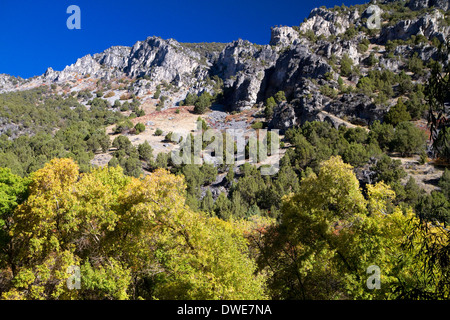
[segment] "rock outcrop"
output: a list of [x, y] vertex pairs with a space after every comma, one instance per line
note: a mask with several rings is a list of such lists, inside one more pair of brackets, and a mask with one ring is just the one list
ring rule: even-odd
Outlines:
[[225, 103], [233, 110], [242, 110], [253, 106], [258, 100], [258, 96], [261, 92], [264, 78], [267, 70], [274, 66], [278, 57], [278, 53], [270, 46], [259, 46], [243, 40], [238, 40], [227, 46], [222, 52], [218, 58], [212, 70], [213, 74], [217, 75], [224, 80]]
[[340, 14], [331, 11], [323, 8], [314, 8], [311, 12], [308, 18], [300, 27], [301, 32], [313, 31], [316, 36], [320, 36], [321, 35], [326, 36], [335, 35], [343, 33], [353, 24], [360, 18], [360, 13], [357, 11], [350, 12], [348, 15]]
[[123, 46], [114, 46], [107, 49], [103, 52], [93, 56], [98, 63], [107, 67], [117, 69], [123, 72], [128, 65], [130, 57], [131, 48]]
[[413, 35], [422, 35], [430, 39], [434, 37], [438, 38], [440, 41], [444, 41], [450, 33], [450, 27], [446, 26], [442, 26], [440, 22], [444, 18], [443, 14], [438, 11], [435, 11], [431, 14], [427, 14], [414, 20], [402, 20], [393, 26], [386, 27], [382, 29], [380, 37], [378, 39], [378, 43], [385, 43], [389, 40], [405, 40], [409, 38]]
[[421, 9], [434, 7], [446, 11], [450, 9], [450, 0], [411, 0], [408, 5], [412, 10], [419, 10]]
[[284, 91], [286, 96], [289, 97], [293, 96], [298, 88], [298, 84], [300, 83], [305, 79], [316, 79], [324, 76], [326, 73], [331, 71], [331, 68], [322, 57], [311, 52], [307, 46], [300, 44], [284, 52], [277, 61], [275, 66], [267, 71], [267, 78], [264, 99], [274, 95], [277, 91]]
[[[319, 8], [312, 10], [308, 18], [298, 27], [273, 27], [269, 45], [257, 45], [244, 40], [239, 40], [226, 44], [196, 44], [180, 43], [173, 39], [165, 40], [158, 37], [151, 37], [135, 43], [132, 47], [114, 46], [100, 53], [84, 56], [60, 72], [48, 67], [45, 74], [30, 81], [0, 74], [0, 92], [35, 87], [45, 84], [60, 83], [89, 76], [95, 79], [119, 79], [125, 77], [131, 78], [130, 92], [138, 96], [147, 95], [162, 83], [161, 93], [173, 104], [180, 102], [188, 93], [199, 94], [206, 91], [214, 95], [223, 89], [223, 101], [229, 111], [239, 111], [261, 105], [279, 91], [284, 91], [288, 101], [278, 104], [269, 125], [281, 129], [307, 121], [328, 119], [338, 126], [340, 122], [332, 117], [341, 117], [353, 122], [367, 125], [383, 116], [384, 109], [374, 104], [371, 98], [363, 94], [351, 94], [330, 98], [321, 93], [324, 86], [336, 88], [341, 60], [346, 54], [358, 70], [345, 79], [353, 86], [368, 72], [369, 51], [376, 57], [377, 64], [370, 68], [374, 70], [387, 70], [399, 72], [405, 69], [405, 61], [396, 57], [411, 57], [415, 52], [424, 62], [436, 57], [437, 50], [431, 43], [411, 44], [396, 44], [393, 57], [385, 52], [383, 48], [389, 40], [408, 40], [414, 35], [421, 35], [430, 40], [435, 37], [442, 41], [450, 34], [447, 18], [438, 10], [429, 9], [433, 7], [448, 10], [450, 0], [411, 0], [408, 5], [412, 10], [427, 9], [414, 15], [409, 12], [410, 19], [398, 20], [394, 23], [385, 23], [380, 31], [370, 33], [365, 22], [369, 17], [367, 5], [350, 8], [341, 7], [332, 9]], [[397, 0], [375, 1], [384, 4], [383, 8], [389, 12], [389, 5]], [[223, 88], [217, 89], [214, 84], [223, 83]], [[397, 8], [400, 4], [393, 4], [390, 8]], [[375, 45], [382, 47], [374, 51]], [[172, 92], [168, 88], [176, 88]]]
[[297, 31], [293, 28], [284, 26], [285, 27], [273, 27], [271, 30], [271, 36], [270, 43], [268, 43], [272, 46], [279, 46], [284, 47], [289, 46], [300, 39], [299, 32]]
[[20, 78], [17, 78], [13, 76], [5, 74], [0, 74], [0, 93], [13, 90], [18, 86], [24, 82], [24, 80]]
[[334, 100], [327, 105], [324, 110], [340, 118], [344, 118], [353, 123], [357, 123], [363, 125], [369, 125], [373, 123], [373, 121], [382, 119], [387, 110], [378, 107], [370, 98], [363, 94], [352, 94], [344, 94], [339, 100]]
[[143, 41], [137, 42], [131, 49], [130, 55], [127, 66], [124, 70], [129, 77], [135, 77], [147, 75], [155, 82], [165, 81], [169, 83], [187, 74], [192, 74], [198, 68], [207, 67], [201, 65], [201, 58], [199, 54], [183, 47], [176, 41], [172, 39], [166, 40], [155, 37], [150, 37]]

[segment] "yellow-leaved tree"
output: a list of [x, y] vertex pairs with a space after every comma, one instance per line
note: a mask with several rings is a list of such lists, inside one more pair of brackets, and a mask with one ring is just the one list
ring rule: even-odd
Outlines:
[[[281, 222], [267, 231], [258, 261], [260, 268], [270, 273], [268, 284], [272, 298], [279, 299], [383, 299], [396, 297], [395, 289], [401, 284], [418, 285], [421, 280], [412, 275], [412, 270], [419, 267], [420, 262], [414, 261], [415, 251], [406, 250], [403, 246], [417, 221], [410, 208], [404, 210], [391, 204], [396, 194], [384, 183], [368, 186], [367, 199], [363, 195], [362, 191], [350, 165], [344, 163], [340, 157], [333, 157], [322, 163], [317, 175], [313, 173], [303, 179], [298, 193], [285, 197], [282, 208]], [[371, 286], [370, 271], [371, 265], [379, 269], [380, 288]]]
[[[265, 298], [265, 278], [255, 274], [256, 264], [249, 254], [248, 243], [241, 229], [230, 223], [195, 212], [185, 206], [185, 185], [182, 177], [173, 175], [162, 169], [139, 179], [125, 176], [119, 166], [94, 169], [88, 173], [80, 174], [77, 165], [70, 159], [55, 159], [31, 176], [28, 199], [14, 210], [11, 232], [12, 258], [8, 269], [12, 271], [2, 294], [2, 299], [261, 299]], [[80, 289], [68, 286], [68, 280], [73, 281], [73, 266], [80, 268]]]

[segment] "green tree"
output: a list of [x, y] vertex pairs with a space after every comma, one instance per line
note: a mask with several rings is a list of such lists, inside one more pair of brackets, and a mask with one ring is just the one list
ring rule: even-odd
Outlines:
[[138, 145], [138, 148], [139, 158], [147, 163], [148, 167], [152, 165], [154, 160], [153, 157], [153, 149], [149, 143], [147, 142], [149, 141], [144, 141], [144, 143]]
[[395, 133], [394, 127], [390, 124], [382, 123], [381, 124], [379, 120], [375, 120], [370, 127], [370, 131], [368, 135], [370, 143], [377, 143], [381, 149], [385, 151], [389, 149]]
[[275, 101], [278, 103], [280, 103], [287, 100], [285, 94], [285, 92], [283, 91], [278, 91], [274, 96]]
[[[407, 275], [415, 266], [410, 264], [399, 272], [396, 267], [398, 255], [404, 252], [401, 245], [405, 232], [408, 232], [408, 221], [414, 217], [411, 210], [405, 216], [400, 208], [395, 208], [394, 213], [387, 215], [383, 212], [396, 195], [385, 184], [368, 185], [368, 200], [364, 199], [351, 166], [345, 164], [338, 157], [334, 157], [322, 163], [318, 175], [312, 173], [303, 179], [299, 192], [285, 198], [281, 211], [280, 224], [269, 229], [266, 233], [262, 245], [262, 252], [259, 258], [259, 265], [262, 270], [275, 270], [267, 281], [272, 299], [352, 299], [387, 298], [393, 296], [390, 288], [400, 280], [409, 283], [417, 280]], [[369, 290], [366, 285], [367, 275], [367, 267], [375, 260], [386, 276], [382, 278], [383, 285], [381, 290]], [[409, 259], [413, 254], [405, 254]]]
[[107, 152], [110, 146], [111, 142], [109, 137], [104, 129], [100, 130], [96, 130], [89, 138], [86, 142], [87, 145], [90, 150], [94, 152], [100, 149], [104, 152]]
[[168, 167], [169, 163], [169, 159], [170, 155], [166, 153], [161, 152], [157, 154], [155, 162], [155, 166], [158, 168], [164, 168], [164, 169]]
[[0, 271], [5, 267], [6, 261], [11, 260], [13, 249], [10, 244], [11, 238], [10, 233], [12, 225], [13, 213], [17, 206], [26, 200], [27, 196], [27, 187], [29, 180], [25, 178], [22, 178], [12, 173], [9, 168], [0, 168]]
[[347, 55], [349, 54], [344, 54], [344, 55], [341, 60], [341, 65], [340, 72], [341, 70], [341, 75], [345, 77], [349, 77], [352, 74], [353, 70], [353, 60]]
[[379, 62], [374, 53], [372, 51], [369, 56], [368, 61], [369, 66], [373, 66], [377, 64]]
[[402, 99], [400, 97], [396, 105], [391, 108], [385, 116], [384, 119], [387, 123], [392, 124], [395, 128], [399, 123], [411, 120], [411, 116], [408, 111], [405, 104], [404, 104]]
[[450, 51], [450, 39], [448, 39], [440, 48], [438, 55], [439, 56], [438, 63], [433, 64], [431, 76], [429, 78], [425, 90], [426, 99], [429, 105], [428, 116], [428, 123], [431, 133], [431, 137], [434, 155], [436, 157], [441, 157], [447, 160], [450, 159], [450, 123], [448, 113], [448, 109], [446, 105], [450, 99], [450, 66], [447, 62]]
[[212, 96], [206, 91], [201, 94], [196, 102], [195, 101], [194, 108], [194, 113], [199, 114], [203, 114], [208, 110], [212, 103]]
[[420, 153], [424, 149], [426, 142], [426, 136], [424, 132], [418, 128], [413, 124], [409, 122], [402, 122], [397, 125], [394, 136], [392, 142], [392, 150], [399, 152], [404, 156]]
[[[28, 199], [15, 209], [10, 233], [14, 254], [9, 265], [2, 269], [2, 277], [6, 271], [8, 275], [0, 284], [3, 299], [209, 299], [264, 299], [264, 276], [256, 274], [256, 264], [250, 256], [248, 243], [241, 229], [234, 224], [193, 211], [185, 206], [185, 185], [182, 176], [175, 176], [164, 170], [157, 170], [146, 177], [134, 178], [125, 176], [120, 167], [97, 168], [88, 173], [80, 175], [76, 164], [70, 159], [54, 160], [32, 175]], [[70, 290], [65, 284], [71, 275], [68, 270], [70, 266], [79, 266], [83, 275], [80, 290]]]
[[369, 155], [364, 145], [363, 145], [359, 143], [352, 142], [344, 152], [342, 156], [343, 160], [347, 163], [352, 165], [353, 166], [362, 166], [367, 163], [369, 159]]
[[271, 97], [266, 100], [264, 112], [265, 112], [265, 116], [268, 120], [269, 119], [272, 117], [274, 110], [274, 109], [277, 105], [277, 104], [274, 97]]
[[396, 159], [391, 159], [387, 154], [383, 154], [381, 158], [377, 160], [376, 164], [370, 168], [375, 171], [375, 182], [380, 182], [382, 181], [388, 184], [398, 181], [407, 176], [401, 164], [401, 161]]
[[438, 185], [440, 188], [442, 193], [448, 198], [450, 198], [450, 170], [446, 168], [443, 174], [438, 183]]
[[200, 207], [202, 211], [206, 213], [210, 213], [213, 212], [214, 206], [214, 202], [211, 191], [207, 189], [206, 193], [201, 202], [201, 206]]
[[435, 222], [437, 221], [444, 224], [446, 226], [450, 224], [450, 203], [448, 197], [446, 197], [444, 193], [435, 191], [429, 195], [425, 195], [419, 198], [417, 203], [415, 207], [417, 215], [423, 219], [428, 221]]
[[406, 184], [404, 188], [405, 192], [405, 196], [404, 201], [408, 204], [412, 206], [414, 206], [417, 202], [422, 194], [423, 194], [423, 190], [418, 186], [415, 180], [411, 175], [410, 177]]
[[189, 106], [194, 106], [197, 101], [198, 97], [195, 95], [191, 93], [188, 93], [184, 101], [184, 105]]
[[426, 110], [426, 104], [424, 101], [424, 96], [423, 92], [421, 92], [419, 88], [416, 92], [411, 93], [410, 98], [406, 103], [407, 109], [410, 114], [412, 119], [415, 120], [424, 118], [424, 117]]
[[415, 74], [421, 76], [419, 75], [423, 75], [424, 69], [424, 65], [422, 60], [418, 57], [418, 53], [416, 52], [415, 52], [412, 57], [408, 59], [408, 69]]
[[135, 149], [128, 137], [120, 135], [113, 140], [112, 146], [113, 148], [117, 148], [117, 150], [122, 150], [127, 154], [129, 154]]
[[217, 216], [224, 220], [228, 220], [231, 216], [232, 205], [230, 200], [228, 199], [226, 194], [224, 193], [220, 193], [214, 204], [214, 211]]

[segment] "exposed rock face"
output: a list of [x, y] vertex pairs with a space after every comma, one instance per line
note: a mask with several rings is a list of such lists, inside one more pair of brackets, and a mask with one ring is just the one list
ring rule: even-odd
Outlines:
[[327, 36], [332, 35], [336, 35], [345, 32], [360, 16], [358, 11], [351, 12], [348, 16], [343, 16], [322, 8], [317, 8], [312, 10], [306, 22], [304, 22], [300, 27], [300, 31], [305, 32], [311, 30], [318, 36], [322, 35]]
[[150, 37], [143, 41], [137, 42], [131, 49], [129, 60], [125, 71], [128, 76], [133, 77], [148, 75], [156, 82], [166, 81], [171, 82], [184, 75], [193, 73], [197, 68], [201, 68], [200, 61], [200, 55], [183, 47], [176, 40], [165, 40], [155, 37]]
[[80, 76], [84, 76], [94, 74], [98, 77], [102, 71], [102, 67], [91, 55], [87, 55], [77, 60], [76, 63], [66, 67], [62, 72], [56, 72], [49, 68], [44, 75], [46, 80], [55, 81], [66, 81], [74, 78]]
[[13, 90], [15, 87], [23, 82], [23, 79], [14, 77], [6, 74], [0, 74], [0, 93], [3, 92], [11, 90]]
[[297, 85], [292, 99], [290, 103], [284, 102], [280, 103], [274, 110], [274, 114], [269, 124], [269, 128], [275, 128], [279, 129], [283, 132], [294, 125], [301, 125], [307, 121], [319, 120], [319, 114], [322, 110], [324, 106], [329, 99], [319, 93], [319, 87], [313, 83], [310, 79], [302, 79]]
[[280, 46], [284, 47], [288, 46], [292, 44], [300, 39], [299, 34], [294, 28], [290, 27], [275, 27], [271, 29], [271, 39], [269, 44], [272, 46]]
[[[398, 21], [394, 26], [384, 26], [379, 34], [359, 31], [368, 15], [367, 9], [361, 13], [357, 9], [351, 10], [343, 8], [337, 10], [318, 8], [313, 10], [300, 27], [275, 27], [271, 29], [270, 45], [258, 45], [242, 40], [226, 44], [182, 44], [172, 39], [166, 40], [156, 37], [150, 37], [143, 41], [138, 41], [133, 47], [115, 46], [97, 54], [84, 56], [60, 72], [50, 68], [41, 76], [30, 81], [0, 74], [0, 92], [14, 90], [21, 86], [27, 88], [45, 83], [64, 82], [89, 75], [94, 79], [133, 78], [131, 92], [138, 96], [154, 91], [157, 85], [165, 82], [176, 88], [176, 93], [162, 87], [161, 95], [169, 97], [168, 103], [176, 103], [184, 99], [187, 93], [199, 94], [205, 91], [214, 94], [211, 78], [218, 76], [223, 82], [224, 103], [229, 110], [243, 110], [257, 105], [261, 106], [266, 99], [273, 96], [279, 91], [284, 91], [288, 101], [278, 104], [269, 126], [281, 129], [313, 120], [331, 121], [336, 127], [341, 124], [336, 117], [363, 124], [368, 124], [382, 117], [385, 111], [374, 104], [370, 98], [362, 94], [350, 94], [331, 99], [321, 93], [321, 86], [328, 85], [337, 88], [339, 63], [344, 55], [349, 56], [359, 71], [345, 80], [355, 86], [360, 76], [364, 76], [368, 71], [369, 52], [375, 53], [378, 64], [370, 68], [398, 72], [405, 69], [405, 62], [385, 54], [382, 48], [375, 52], [373, 48], [375, 44], [384, 46], [388, 40], [408, 39], [413, 35], [422, 35], [430, 40], [434, 37], [442, 40], [450, 34], [450, 29], [445, 23], [443, 14], [436, 10], [430, 13], [422, 14], [416, 19]], [[419, 45], [397, 45], [393, 56], [410, 57], [415, 51], [424, 62], [436, 56], [436, 49], [428, 43]], [[448, 11], [450, 0], [410, 0], [409, 7], [415, 10], [434, 6]], [[370, 51], [361, 50], [361, 43], [366, 37], [370, 39], [371, 46]], [[306, 32], [315, 34], [316, 38], [301, 35]], [[378, 1], [387, 4], [396, 0]]]
[[155, 37], [150, 37], [143, 41], [137, 42], [132, 48], [121, 46], [115, 46], [93, 56], [89, 55], [79, 59], [73, 64], [60, 71], [55, 71], [50, 67], [43, 76], [44, 81], [53, 81], [60, 82], [82, 76], [90, 75], [95, 78], [101, 78], [110, 79], [114, 77], [119, 77], [128, 76], [132, 78], [147, 75], [151, 78], [155, 86], [163, 81], [169, 83], [175, 81], [180, 81], [187, 78], [187, 82], [191, 79], [202, 80], [207, 74], [207, 65], [202, 65], [200, 55], [182, 46], [174, 40], [165, 40]]
[[418, 10], [426, 8], [435, 7], [443, 10], [446, 11], [450, 9], [450, 0], [411, 0], [409, 3], [409, 7], [413, 10]]
[[270, 123], [270, 128], [275, 128], [280, 129], [283, 131], [298, 124], [299, 120], [297, 117], [294, 107], [286, 102], [282, 102], [275, 110], [274, 114]]
[[346, 40], [331, 42], [327, 42], [322, 45], [319, 50], [322, 50], [327, 58], [331, 58], [332, 55], [340, 59], [346, 54], [351, 58], [354, 64], [360, 63], [361, 54], [358, 51], [358, 45], [359, 41], [357, 40]]
[[435, 11], [431, 14], [427, 14], [424, 16], [414, 20], [405, 20], [399, 21], [396, 25], [388, 27], [382, 29], [381, 34], [378, 40], [380, 43], [384, 43], [389, 40], [394, 40], [398, 39], [405, 40], [409, 38], [413, 35], [422, 35], [430, 39], [436, 37], [443, 42], [450, 33], [450, 27], [445, 27], [440, 25], [440, 20], [445, 17], [438, 11]]
[[103, 52], [98, 54], [94, 54], [94, 59], [99, 63], [108, 67], [112, 68], [116, 68], [122, 71], [128, 66], [130, 56], [131, 48], [123, 46], [114, 46], [109, 48]]
[[401, 65], [400, 61], [397, 60], [399, 59], [392, 59], [381, 57], [379, 60], [379, 68], [377, 68], [381, 70], [383, 69], [392, 70], [390, 71], [396, 72], [400, 70]]
[[311, 52], [307, 46], [299, 44], [281, 55], [276, 64], [276, 65], [267, 72], [267, 87], [265, 91], [265, 98], [272, 96], [277, 92], [281, 90], [284, 91], [287, 97], [294, 95], [300, 83], [305, 79], [317, 78], [321, 77], [326, 73], [331, 71], [331, 67], [327, 64], [323, 58]]
[[345, 118], [354, 123], [359, 123], [363, 125], [370, 125], [373, 121], [381, 119], [386, 111], [377, 107], [368, 97], [363, 94], [352, 94], [344, 94], [339, 100], [335, 100], [328, 104], [324, 109], [326, 111], [332, 114], [341, 118]]
[[234, 110], [242, 110], [253, 106], [258, 100], [258, 94], [260, 93], [266, 70], [273, 66], [276, 62], [279, 54], [269, 46], [256, 46], [247, 41], [242, 40], [238, 40], [227, 46], [222, 52], [213, 68], [213, 73], [225, 80], [224, 85], [226, 104]]

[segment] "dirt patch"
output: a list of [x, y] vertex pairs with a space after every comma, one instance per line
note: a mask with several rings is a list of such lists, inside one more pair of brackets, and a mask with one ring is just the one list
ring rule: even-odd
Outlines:
[[431, 161], [424, 164], [419, 164], [419, 156], [413, 156], [415, 157], [404, 158], [396, 157], [392, 157], [392, 159], [400, 160], [404, 169], [408, 175], [402, 181], [404, 184], [408, 181], [410, 177], [413, 177], [418, 185], [428, 193], [431, 193], [432, 191], [439, 190], [437, 183], [444, 173], [444, 169], [436, 165]]
[[92, 160], [90, 162], [92, 166], [97, 167], [102, 167], [106, 166], [111, 159], [112, 157], [112, 155], [108, 153], [103, 153], [99, 154], [96, 154]]
[[[146, 141], [151, 145], [154, 150], [154, 156], [161, 152], [167, 153], [174, 149], [177, 145], [164, 141], [164, 136], [170, 132], [185, 137], [190, 133], [196, 129], [196, 123], [199, 115], [193, 113], [193, 106], [173, 107], [160, 111], [156, 111], [156, 107], [152, 104], [146, 103], [142, 105], [142, 107], [146, 114], [144, 116], [132, 119], [131, 122], [135, 125], [139, 123], [145, 124], [146, 130], [137, 135], [123, 134], [128, 137], [134, 146], [144, 143]], [[114, 125], [107, 127], [107, 133], [110, 134], [111, 140], [114, 140], [118, 135], [112, 135]], [[161, 136], [154, 136], [156, 129], [160, 129], [163, 132]], [[202, 118], [206, 117], [206, 114], [201, 116]]]

